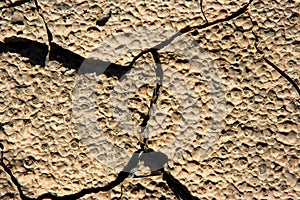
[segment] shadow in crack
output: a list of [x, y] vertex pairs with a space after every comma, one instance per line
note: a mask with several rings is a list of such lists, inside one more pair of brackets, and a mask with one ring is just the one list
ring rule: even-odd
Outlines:
[[[49, 60], [57, 61], [67, 68], [76, 70], [77, 73], [83, 62], [84, 62], [90, 66], [84, 70], [79, 71], [81, 74], [90, 73], [95, 73], [98, 75], [104, 74], [109, 77], [115, 76], [119, 78], [121, 77], [131, 69], [131, 67], [119, 65], [105, 61], [86, 58], [69, 50], [62, 47], [55, 43], [51, 43], [50, 46]], [[17, 37], [12, 37], [10, 38], [5, 38], [4, 42], [0, 42], [0, 54], [9, 52], [12, 53], [17, 53], [24, 57], [29, 58], [29, 62], [33, 65], [39, 65], [45, 68], [45, 64], [48, 52], [48, 48], [46, 44], [35, 41], [29, 39]], [[102, 69], [105, 68], [105, 70]]]
[[23, 38], [13, 37], [9, 38], [6, 38], [4, 42], [0, 42], [0, 54], [3, 53], [9, 53], [7, 52], [13, 53], [17, 53], [24, 57], [29, 58], [29, 62], [33, 65], [40, 65], [44, 67], [45, 62], [48, 51], [47, 45], [44, 44], [39, 42]]
[[[85, 58], [77, 54], [58, 45], [54, 43], [51, 43], [50, 50], [49, 60], [54, 60], [60, 63], [69, 69], [73, 69], [77, 71], [78, 72], [80, 68], [80, 74], [92, 73], [96, 73], [97, 75], [101, 75], [102, 73], [109, 77], [116, 76], [117, 76], [119, 80], [121, 77], [131, 69], [131, 67], [124, 66], [115, 64], [110, 62]], [[87, 66], [89, 67], [82, 67], [83, 64]]]
[[13, 2], [0, 8], [0, 10], [4, 9], [11, 8], [15, 7], [20, 6], [31, 1], [32, 0], [20, 0]]
[[[9, 169], [10, 164], [7, 159], [8, 164], [4, 164], [4, 147], [2, 143], [0, 143], [0, 165], [4, 170], [10, 177], [12, 181], [17, 188], [19, 192], [20, 196], [22, 200], [40, 200], [44, 199], [61, 200], [71, 200], [78, 199], [88, 194], [97, 193], [103, 191], [108, 191], [112, 189], [123, 182], [127, 178], [130, 176], [139, 165], [142, 160], [146, 166], [150, 167], [151, 171], [160, 172], [160, 174], [163, 174], [163, 178], [171, 189], [178, 199], [187, 200], [199, 199], [193, 196], [189, 191], [186, 186], [182, 184], [173, 176], [168, 172], [164, 171], [164, 164], [166, 164], [168, 160], [168, 156], [162, 153], [151, 150], [148, 152], [141, 151], [141, 150], [134, 152], [131, 158], [128, 163], [124, 168], [117, 176], [115, 180], [102, 187], [98, 187], [86, 188], [76, 193], [71, 194], [62, 196], [58, 196], [55, 194], [49, 193], [45, 193], [41, 195], [36, 198], [31, 198], [24, 194], [22, 185], [20, 184], [18, 180], [13, 174], [10, 168]], [[160, 175], [155, 173], [151, 173], [151, 175]], [[4, 131], [1, 123], [0, 128]], [[134, 174], [130, 177], [135, 177]]]
[[185, 185], [184, 185], [177, 180], [174, 176], [169, 173], [170, 172], [163, 171], [163, 180], [165, 180], [177, 198], [181, 200], [198, 200], [200, 199], [192, 195]]

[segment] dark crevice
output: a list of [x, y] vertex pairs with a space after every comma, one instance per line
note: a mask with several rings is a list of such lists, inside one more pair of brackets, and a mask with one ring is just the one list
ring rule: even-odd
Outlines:
[[[45, 59], [47, 55], [48, 51], [48, 49], [46, 45], [42, 43], [35, 41], [23, 38], [13, 37], [9, 38], [5, 38], [4, 42], [0, 42], [0, 54], [3, 53], [9, 53], [7, 52], [13, 53], [17, 53], [21, 55], [23, 57], [29, 58], [28, 62], [32, 64], [33, 65], [39, 65], [43, 67], [44, 67]], [[31, 51], [34, 49], [34, 52]]]
[[207, 25], [208, 23], [208, 21], [203, 10], [203, 0], [199, 0], [200, 8], [202, 14], [205, 19], [206, 23]]
[[4, 9], [11, 8], [15, 7], [20, 6], [33, 0], [21, 0], [19, 1], [18, 1], [11, 3], [8, 5], [1, 7], [0, 10]]
[[142, 115], [142, 119], [143, 119], [141, 126], [141, 136], [142, 136], [140, 144], [142, 149], [145, 150], [146, 150], [147, 146], [147, 140], [148, 136], [143, 135], [144, 132], [153, 111], [153, 106], [157, 103], [158, 97], [160, 93], [163, 82], [163, 72], [160, 59], [159, 60], [159, 55], [155, 49], [150, 49], [150, 51], [149, 51], [152, 55], [153, 58], [155, 62], [156, 83], [155, 89], [154, 89], [150, 103], [149, 107], [148, 112], [146, 115]]
[[135, 62], [143, 55], [152, 51], [158, 51], [172, 43], [175, 39], [183, 34], [196, 30], [199, 30], [204, 29], [217, 24], [220, 23], [232, 20], [233, 19], [238, 17], [246, 12], [248, 7], [252, 2], [254, 0], [250, 0], [247, 4], [242, 7], [235, 12], [230, 15], [229, 16], [222, 19], [215, 20], [215, 21], [199, 25], [191, 26], [189, 26], [189, 25], [183, 28], [176, 33], [174, 35], [158, 44], [153, 47], [149, 49], [144, 50], [134, 57], [129, 66], [131, 66], [132, 67]]
[[270, 65], [272, 67], [278, 72], [291, 83], [298, 93], [300, 97], [300, 89], [297, 84], [292, 78], [279, 68], [272, 62], [269, 60], [264, 56], [263, 57], [264, 61]]
[[[254, 46], [257, 51], [257, 52], [261, 54], [264, 61], [268, 64], [274, 69], [289, 82], [292, 84], [292, 85], [296, 90], [300, 97], [300, 89], [296, 82], [287, 74], [278, 67], [275, 64], [265, 57], [264, 52], [260, 49], [258, 48], [258, 44], [259, 40], [257, 35], [252, 29], [252, 34], [254, 35], [255, 39], [255, 41]], [[253, 25], [253, 27], [256, 23], [252, 19], [250, 14], [248, 14], [251, 21]]]
[[[87, 58], [85, 58], [54, 43], [52, 34], [46, 23], [45, 19], [44, 22], [47, 29], [48, 39], [50, 43], [49, 52], [45, 51], [45, 45], [38, 42], [27, 39], [14, 37], [5, 39], [5, 43], [0, 42], [0, 52], [9, 51], [15, 52], [20, 54], [33, 60], [32, 64], [40, 64], [41, 66], [45, 66], [45, 64], [42, 64], [41, 61], [45, 63], [48, 52], [49, 54], [49, 59], [56, 60], [61, 63], [65, 66], [70, 69], [75, 69], [77, 72], [82, 62]], [[112, 64], [112, 66], [106, 69], [107, 73], [112, 75], [115, 72], [121, 70], [121, 74], [125, 73], [132, 68], [133, 64], [143, 55], [147, 53], [157, 51], [163, 48], [171, 43], [175, 39], [181, 35], [188, 32], [198, 29], [203, 29], [216, 24], [230, 20], [239, 16], [244, 13], [247, 9], [252, 0], [250, 0], [248, 4], [247, 4], [231, 15], [223, 19], [220, 19], [213, 22], [201, 25], [195, 26], [187, 26], [172, 36], [168, 39], [149, 49], [142, 51], [138, 55], [134, 57], [129, 66], [123, 66]], [[22, 45], [26, 48], [26, 45], [34, 45], [42, 49], [42, 50], [37, 59], [37, 56], [29, 52], [22, 52], [22, 49], [19, 48], [18, 45]], [[38, 4], [37, 0], [34, 1], [39, 12], [41, 7]], [[100, 61], [101, 63], [106, 61]], [[113, 68], [117, 66], [117, 69]], [[44, 19], [42, 15], [40, 16]]]
[[32, 200], [32, 198], [26, 196], [23, 192], [22, 187], [15, 176], [13, 175], [11, 171], [7, 166], [8, 165], [4, 164], [3, 149], [1, 151], [1, 158], [0, 165], [3, 169], [10, 177], [11, 180], [15, 186], [16, 186], [20, 196], [22, 200]]
[[[142, 125], [142, 132], [144, 131], [149, 119], [150, 119], [150, 112], [154, 102], [155, 104], [156, 102], [160, 88], [162, 84], [162, 75], [163, 77], [161, 66], [159, 59], [158, 51], [168, 45], [178, 37], [185, 33], [197, 30], [198, 29], [203, 29], [214, 25], [223, 22], [228, 21], [237, 17], [246, 12], [248, 7], [252, 2], [254, 0], [250, 0], [246, 5], [242, 7], [231, 15], [223, 19], [219, 19], [213, 22], [200, 25], [192, 26], [187, 26], [182, 29], [169, 38], [165, 40], [151, 48], [141, 51], [138, 55], [134, 57], [132, 61], [130, 62], [129, 67], [132, 68], [134, 64], [140, 57], [147, 53], [151, 53], [155, 61], [156, 67], [156, 73], [157, 77], [161, 77], [160, 83], [157, 82], [156, 87], [153, 94], [150, 106], [148, 112], [148, 114], [142, 116], [143, 120]], [[142, 147], [144, 147], [146, 141], [142, 141], [144, 142], [141, 142]], [[201, 8], [202, 6], [202, 0], [201, 3]]]
[[179, 33], [186, 33], [192, 31], [190, 30], [198, 29], [200, 30], [217, 24], [220, 23], [232, 20], [233, 19], [238, 17], [246, 12], [248, 7], [252, 2], [254, 0], [250, 0], [247, 4], [243, 6], [235, 12], [230, 15], [229, 16], [222, 19], [218, 19], [212, 22], [211, 22], [204, 24], [192, 26], [187, 26], [179, 31], [181, 32]]
[[[69, 69], [74, 69], [77, 73], [83, 63], [95, 66], [96, 67], [89, 67], [88, 70], [79, 72], [82, 74], [89, 73], [96, 73], [97, 75], [104, 74], [109, 77], [115, 76], [119, 78], [121, 77], [131, 69], [130, 67], [118, 65], [107, 61], [98, 60], [94, 60], [87, 58], [85, 58], [69, 50], [64, 48], [53, 42], [51, 44], [51, 50], [49, 56], [49, 61], [56, 61], [60, 63], [65, 67]], [[33, 65], [39, 65], [45, 68], [45, 61], [48, 52], [48, 48], [46, 44], [35, 41], [29, 39], [17, 37], [12, 37], [10, 38], [5, 38], [4, 42], [0, 42], [0, 53], [17, 53], [24, 57], [29, 58], [28, 62]], [[104, 72], [101, 71], [102, 67], [107, 67]], [[33, 48], [36, 51], [31, 52]], [[92, 69], [94, 71], [88, 71]]]
[[[4, 162], [4, 146], [1, 142], [0, 144], [0, 165], [3, 169], [10, 177], [11, 180], [15, 186], [16, 186], [20, 196], [22, 200], [31, 200], [31, 198], [25, 196], [23, 192], [22, 187], [15, 176], [14, 176], [9, 168]], [[10, 123], [1, 123], [0, 126], [0, 131], [3, 131], [4, 133], [4, 125], [8, 124]]]
[[54, 60], [60, 63], [64, 66], [68, 68], [68, 69], [72, 69], [76, 70], [77, 73], [79, 69], [85, 58], [80, 55], [73, 52], [69, 50], [64, 48], [53, 42], [50, 44], [50, 48], [51, 50], [49, 56], [49, 60]]
[[169, 172], [163, 171], [163, 180], [165, 180], [169, 186], [170, 188], [178, 199], [183, 200], [198, 200], [200, 199], [196, 197], [191, 194], [189, 190], [188, 190], [186, 186], [185, 186], [181, 183], [172, 175]]
[[[49, 56], [49, 60], [53, 60], [57, 61], [62, 64], [69, 69], [73, 69], [81, 74], [94, 73], [97, 75], [105, 74], [107, 77], [111, 77], [115, 76], [119, 78], [120, 78], [125, 74], [132, 68], [129, 67], [120, 65], [112, 63], [107, 61], [91, 59], [89, 58], [85, 58], [69, 50], [64, 48], [53, 42], [51, 44], [51, 50]], [[88, 66], [90, 67], [80, 67], [84, 65]], [[104, 67], [105, 69], [103, 73], [103, 71]], [[79, 68], [81, 71], [79, 72]]]
[[[0, 53], [5, 52], [13, 52], [18, 53], [25, 57], [30, 58], [29, 62], [34, 65], [38, 64], [45, 68], [47, 60], [55, 60], [64, 65], [64, 67], [78, 71], [83, 63], [88, 64], [95, 67], [84, 68], [86, 71], [80, 71], [80, 74], [91, 73], [96, 73], [97, 75], [104, 74], [108, 77], [115, 76], [119, 78], [121, 77], [131, 69], [130, 67], [118, 65], [107, 61], [97, 60], [85, 58], [69, 50], [64, 48], [53, 42], [53, 35], [49, 28], [45, 19], [41, 12], [41, 7], [37, 0], [34, 0], [35, 6], [37, 11], [39, 15], [42, 19], [46, 29], [48, 42], [48, 45], [43, 44], [36, 41], [31, 40], [23, 38], [13, 37], [9, 38], [5, 38], [5, 42], [0, 42]], [[38, 50], [38, 52], [32, 53], [32, 49]], [[105, 69], [103, 73], [104, 67]]]
[[45, 26], [47, 35], [48, 43], [48, 50], [47, 55], [45, 59], [45, 64], [44, 64], [46, 67], [47, 63], [46, 63], [49, 59], [49, 54], [51, 50], [51, 45], [53, 41], [53, 36], [50, 30], [44, 17], [42, 13], [41, 8], [38, 2], [38, 0], [34, 0], [34, 1], [36, 8], [37, 12], [42, 19]]
[[52, 43], [53, 39], [53, 35], [50, 30], [44, 17], [42, 13], [41, 12], [41, 8], [37, 0], [34, 0], [37, 11], [40, 16], [41, 17], [46, 28], [46, 29], [48, 40], [49, 45]]

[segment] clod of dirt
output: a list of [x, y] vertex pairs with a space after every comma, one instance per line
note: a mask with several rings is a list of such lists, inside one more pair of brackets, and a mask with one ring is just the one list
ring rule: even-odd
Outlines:
[[11, 23], [14, 24], [20, 25], [24, 25], [24, 20], [25, 20], [23, 15], [19, 12], [14, 12], [14, 13], [11, 19]]

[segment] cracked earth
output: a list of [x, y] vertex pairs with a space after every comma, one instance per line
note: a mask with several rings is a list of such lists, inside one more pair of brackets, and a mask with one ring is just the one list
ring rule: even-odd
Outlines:
[[[214, 0], [186, 1], [134, 1], [126, 2], [70, 1], [20, 0], [1, 2], [0, 35], [1, 105], [0, 156], [0, 199], [219, 199], [299, 199], [300, 195], [300, 141], [300, 88], [300, 34], [300, 3], [296, 0], [275, 1], [271, 0], [234, 1]], [[76, 73], [92, 51], [104, 40], [121, 32], [129, 33], [138, 27], [171, 29], [175, 34], [153, 44], [148, 48], [115, 59], [113, 63], [109, 60], [93, 60], [97, 64], [110, 64], [99, 81], [98, 93], [99, 107], [98, 123], [106, 127], [106, 131], [113, 130], [109, 112], [109, 105], [105, 100], [101, 103], [101, 95], [108, 99], [117, 80], [137, 65], [141, 65], [142, 58], [154, 64], [157, 82], [149, 86], [150, 94], [139, 102], [148, 101], [148, 111], [137, 106], [132, 109], [137, 126], [144, 127], [151, 124], [151, 109], [157, 104], [162, 104], [160, 98], [165, 92], [160, 81], [166, 78], [159, 72], [161, 65], [168, 65], [179, 71], [187, 80], [198, 96], [200, 113], [200, 121], [203, 126], [197, 131], [197, 138], [181, 157], [175, 159], [166, 164], [165, 155], [158, 152], [156, 143], [161, 143], [164, 139], [154, 139], [151, 144], [146, 138], [134, 138], [124, 134], [119, 145], [130, 150], [133, 154], [123, 171], [117, 171], [99, 162], [91, 153], [78, 134], [72, 114], [72, 95]], [[210, 97], [196, 72], [165, 49], [185, 35], [191, 37], [209, 54], [220, 73], [225, 85], [226, 111], [225, 124], [214, 147], [205, 153], [200, 147], [205, 127], [209, 120], [209, 114], [213, 108]], [[135, 171], [141, 160], [150, 173]], [[154, 170], [153, 165], [158, 163], [159, 167]], [[111, 139], [117, 136], [110, 132]], [[151, 150], [151, 154], [143, 153]], [[172, 128], [166, 132], [173, 132]]]

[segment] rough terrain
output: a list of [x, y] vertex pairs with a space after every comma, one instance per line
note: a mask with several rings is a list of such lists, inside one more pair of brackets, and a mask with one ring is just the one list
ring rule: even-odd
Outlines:
[[[0, 199], [173, 199], [177, 198], [188, 199], [300, 199], [300, 194], [300, 67], [300, 2], [296, 0], [237, 0], [233, 1], [219, 0], [183, 1], [121, 1], [71, 0], [59, 1], [37, 0], [16, 0], [0, 2], [0, 121], [1, 125], [0, 136]], [[176, 157], [163, 169], [151, 175], [146, 165], [135, 174], [146, 177], [131, 177], [98, 161], [93, 151], [87, 146], [89, 131], [85, 135], [79, 134], [80, 130], [89, 130], [96, 127], [87, 127], [74, 116], [74, 109], [82, 107], [74, 102], [74, 92], [79, 68], [95, 48], [99, 47], [106, 39], [122, 33], [130, 33], [142, 27], [152, 30], [158, 28], [172, 31], [168, 38], [158, 38], [155, 42], [149, 41], [149, 47], [136, 48], [130, 52], [121, 52], [122, 56], [106, 55], [100, 63], [113, 62], [102, 76], [91, 75], [90, 79], [95, 79], [95, 98], [98, 103], [94, 119], [110, 139], [123, 148], [133, 153], [139, 149], [139, 138], [115, 127], [110, 108], [113, 87], [121, 76], [136, 66], [148, 66], [155, 61], [157, 70], [161, 64], [178, 71], [194, 91], [199, 109], [199, 127], [192, 131], [195, 135], [185, 152]], [[185, 120], [184, 113], [179, 107], [180, 97], [163, 87], [155, 102], [155, 81], [135, 90], [130, 106], [132, 121], [138, 126], [149, 123], [160, 135], [153, 134], [148, 145], [158, 151], [161, 145], [168, 144], [176, 135], [180, 127], [181, 120]], [[172, 48], [186, 35], [195, 40], [208, 54], [223, 80], [226, 103], [224, 123], [217, 137], [207, 135], [215, 107], [212, 95], [207, 92], [208, 88], [203, 82], [204, 73], [200, 73], [181, 57], [172, 53]], [[168, 125], [147, 118], [152, 100], [159, 108], [168, 109]], [[212, 137], [214, 145], [210, 148], [202, 148], [206, 137]], [[84, 114], [78, 109], [78, 117]], [[166, 80], [172, 76], [166, 73]], [[184, 53], [190, 51], [183, 48]]]

